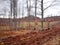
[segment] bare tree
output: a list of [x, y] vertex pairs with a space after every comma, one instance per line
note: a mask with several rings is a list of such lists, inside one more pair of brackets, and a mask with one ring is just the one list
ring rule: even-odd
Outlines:
[[[42, 8], [38, 7], [37, 8], [37, 9], [41, 9], [41, 12], [39, 13], [40, 14], [36, 13], [37, 15], [41, 15], [42, 18], [41, 23], [41, 27], [43, 31], [43, 23], [44, 19], [43, 21], [45, 10], [46, 10], [51, 7], [57, 4], [56, 2], [55, 4], [56, 0], [52, 1], [50, 5], [45, 8], [43, 7], [45, 3], [43, 3], [44, 0], [39, 1], [39, 0], [36, 1], [39, 3], [40, 3], [41, 7]], [[34, 8], [32, 5], [31, 8]], [[46, 2], [47, 3], [50, 1]], [[35, 2], [35, 4], [36, 4], [36, 3]], [[36, 11], [36, 10], [35, 9], [35, 11]], [[34, 12], [33, 11], [33, 13], [34, 13]]]
[[13, 5], [12, 0], [10, 0], [10, 19], [12, 16], [12, 11]]
[[[56, 0], [53, 1], [50, 5], [45, 8], [43, 7], [44, 5], [42, 4], [46, 4], [42, 2], [44, 1], [43, 0], [39, 1], [40, 0], [35, 0], [35, 7], [31, 6], [33, 5], [29, 6], [28, 7], [29, 4], [28, 3], [31, 2], [27, 0], [27, 5], [28, 15], [30, 14], [30, 10], [31, 8], [35, 8], [35, 18], [37, 14], [38, 15], [41, 15], [42, 19], [41, 24], [42, 31], [43, 29], [43, 23], [44, 19], [43, 21], [44, 15], [44, 11], [50, 7], [56, 5], [54, 3]], [[37, 9], [41, 9], [41, 10], [40, 14], [37, 13]], [[37, 1], [39, 4], [40, 2], [41, 8], [37, 7], [38, 3], [37, 5]], [[49, 2], [45, 2], [47, 3]], [[34, 12], [33, 11], [33, 13], [34, 13]], [[36, 21], [35, 20], [35, 22], [36, 22]]]
[[41, 14], [42, 18], [41, 25], [42, 31], [43, 29], [43, 12], [44, 14], [43, 9], [43, 0], [41, 0]]
[[[28, 14], [28, 0], [26, 0], [27, 8], [27, 16]], [[27, 23], [29, 24], [29, 22]], [[30, 25], [28, 25], [28, 26], [29, 26]]]
[[17, 19], [16, 21], [17, 15], [17, 0], [11, 0], [11, 17], [13, 13], [13, 23], [14, 21], [13, 26], [16, 31], [17, 29]]
[[35, 26], [34, 30], [36, 30], [36, 21], [37, 9], [37, 0], [35, 0]]
[[44, 5], [43, 0], [37, 2], [41, 2], [40, 6], [41, 4], [41, 8], [37, 7], [37, 8], [42, 10], [41, 11], [40, 13], [42, 14], [38, 14], [36, 15], [41, 15], [42, 18], [41, 23], [41, 27], [43, 31], [43, 25], [44, 19], [43, 21], [44, 15], [44, 11], [50, 7], [55, 5], [57, 5], [53, 3], [57, 0], [54, 0], [50, 5], [45, 8], [42, 6], [44, 6], [43, 3]]
[[[53, 1], [49, 6], [44, 9], [42, 8], [44, 8], [43, 5], [44, 7], [43, 3], [44, 5], [43, 0], [41, 0], [41, 14], [42, 18], [41, 25], [42, 31], [43, 29], [43, 25], [44, 19], [43, 21], [44, 16], [43, 18], [44, 15], [44, 11], [50, 7], [54, 5], [56, 4], [53, 4], [56, 0]], [[49, 25], [49, 23], [47, 24]], [[47, 27], [49, 28], [49, 26]]]
[[[27, 0], [27, 15], [30, 16], [31, 8], [31, 0]], [[30, 21], [28, 21], [28, 26], [30, 30]], [[29, 18], [28, 20], [30, 20]]]
[[17, 0], [13, 0], [13, 17], [14, 19], [17, 18]]
[[[22, 19], [23, 19], [24, 13], [24, 2], [23, 0], [22, 7]], [[22, 21], [22, 29], [23, 27], [23, 20]]]
[[12, 18], [13, 14], [13, 0], [10, 0], [10, 14], [9, 18], [11, 19], [10, 23], [11, 23], [10, 26], [11, 28], [14, 27], [13, 22], [14, 21], [10, 18]]

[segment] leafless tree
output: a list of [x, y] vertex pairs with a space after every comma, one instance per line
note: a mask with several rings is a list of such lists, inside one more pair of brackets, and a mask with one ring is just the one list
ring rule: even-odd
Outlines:
[[43, 8], [43, 0], [41, 0], [41, 14], [42, 18], [41, 25], [42, 31], [43, 29], [43, 15], [44, 17], [43, 13], [44, 15]]
[[12, 16], [12, 11], [13, 5], [12, 0], [10, 0], [10, 19]]
[[34, 30], [36, 30], [36, 21], [37, 9], [37, 0], [35, 0], [35, 26]]
[[[31, 0], [27, 0], [27, 15], [30, 16], [31, 8]], [[28, 21], [28, 26], [30, 30], [30, 21]], [[30, 20], [29, 18], [28, 20]]]
[[[41, 15], [42, 18], [41, 23], [41, 27], [43, 31], [43, 23], [44, 19], [43, 21], [44, 15], [44, 11], [50, 7], [56, 5], [54, 4], [56, 0], [53, 1], [50, 5], [45, 8], [43, 7], [44, 5], [42, 4], [46, 4], [42, 2], [44, 1], [43, 0], [39, 1], [40, 0], [35, 0], [35, 7], [32, 6], [31, 4], [30, 8], [28, 3], [31, 2], [27, 0], [27, 2], [28, 6], [27, 4], [28, 16], [30, 13], [30, 9], [33, 8], [35, 8], [35, 18], [37, 14], [38, 15]], [[41, 10], [40, 14], [37, 13], [37, 9], [41, 9]], [[40, 3], [41, 7], [42, 8], [36, 6], [38, 5], [37, 2]], [[47, 3], [49, 2], [45, 2]]]
[[10, 0], [11, 2], [11, 17], [13, 13], [13, 23], [14, 21], [13, 26], [16, 31], [17, 29], [17, 19], [16, 21], [17, 15], [17, 0]]
[[50, 5], [45, 8], [43, 7], [44, 5], [43, 0], [37, 2], [41, 2], [40, 6], [41, 4], [41, 8], [37, 7], [37, 8], [41, 9], [41, 13], [37, 15], [41, 15], [42, 19], [41, 22], [41, 27], [43, 31], [43, 25], [44, 19], [43, 21], [44, 15], [44, 11], [50, 7], [55, 5], [57, 5], [53, 3], [57, 0], [54, 0]]
[[23, 0], [22, 7], [22, 29], [23, 27], [23, 22], [24, 10], [24, 2]]
[[[42, 31], [43, 29], [43, 25], [44, 19], [43, 21], [44, 16], [43, 18], [44, 14], [44, 11], [50, 7], [56, 4], [53, 4], [56, 0], [53, 1], [49, 6], [44, 9], [43, 5], [44, 7], [43, 3], [44, 5], [43, 0], [41, 0], [41, 14], [42, 18], [41, 25]], [[49, 25], [49, 23], [47, 24]], [[49, 26], [47, 27], [49, 28]]]

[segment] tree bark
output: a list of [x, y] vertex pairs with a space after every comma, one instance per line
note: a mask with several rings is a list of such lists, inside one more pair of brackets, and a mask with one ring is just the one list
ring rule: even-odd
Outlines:
[[36, 21], [37, 9], [37, 0], [35, 0], [35, 25], [34, 30], [36, 30]]
[[43, 15], [44, 17], [43, 12], [43, 0], [41, 0], [41, 14], [42, 18], [41, 23], [41, 28], [43, 31]]

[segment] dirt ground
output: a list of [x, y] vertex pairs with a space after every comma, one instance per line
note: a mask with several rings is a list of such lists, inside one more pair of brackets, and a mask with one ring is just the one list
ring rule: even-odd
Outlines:
[[43, 44], [44, 45], [60, 45], [60, 35], [57, 35], [49, 41]]
[[2, 39], [3, 37], [3, 39], [0, 43], [2, 45], [8, 45], [6, 44], [13, 45], [60, 45], [60, 34], [59, 36], [60, 32], [60, 26], [59, 28], [60, 24], [59, 26], [55, 26], [49, 30], [43, 30], [45, 31], [37, 30], [20, 30], [16, 31], [18, 30], [8, 31], [0, 31], [0, 39]]
[[7, 30], [9, 31], [0, 31], [0, 38], [12, 36], [13, 37], [17, 35], [26, 35], [24, 34], [29, 33], [33, 31], [31, 30], [25, 30], [15, 31], [11, 31]]

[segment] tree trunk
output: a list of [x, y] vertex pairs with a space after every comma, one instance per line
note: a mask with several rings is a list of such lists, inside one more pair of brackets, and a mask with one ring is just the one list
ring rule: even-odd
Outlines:
[[36, 30], [36, 19], [37, 7], [37, 0], [35, 0], [35, 25], [34, 30]]
[[41, 14], [42, 18], [41, 25], [42, 31], [43, 29], [43, 15], [44, 17], [43, 12], [43, 0], [41, 0]]
[[17, 30], [17, 0], [13, 0], [13, 19], [14, 25], [14, 29]]

